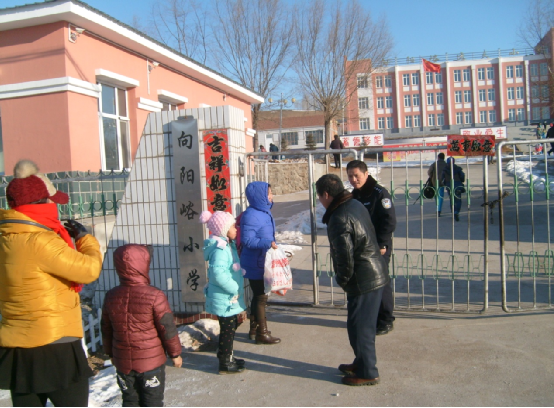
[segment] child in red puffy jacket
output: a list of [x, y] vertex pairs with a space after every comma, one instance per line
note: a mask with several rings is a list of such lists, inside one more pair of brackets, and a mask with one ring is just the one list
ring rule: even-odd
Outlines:
[[173, 361], [174, 367], [181, 367], [182, 363], [180, 341], [168, 301], [164, 293], [159, 289], [150, 285], [149, 270], [152, 246], [129, 244], [117, 248], [113, 255], [115, 267], [120, 279], [120, 285], [108, 291], [105, 297], [101, 321], [103, 344], [105, 353], [110, 356], [117, 371], [117, 380], [123, 396], [123, 406], [163, 406], [165, 382], [165, 364], [167, 360], [166, 352]]

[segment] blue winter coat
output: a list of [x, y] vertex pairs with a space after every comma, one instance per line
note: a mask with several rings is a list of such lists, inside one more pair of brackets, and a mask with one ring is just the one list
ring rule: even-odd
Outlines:
[[[237, 315], [246, 309], [244, 298], [244, 280], [241, 268], [236, 271], [232, 268], [234, 263], [238, 265], [239, 259], [234, 242], [229, 243], [223, 238], [210, 238], [204, 241], [204, 260], [209, 261], [208, 274], [208, 284], [204, 291], [206, 298], [206, 312], [223, 317], [227, 317]], [[232, 299], [236, 296], [236, 302]]]
[[275, 241], [275, 224], [270, 211], [273, 205], [268, 199], [268, 183], [262, 182], [252, 182], [247, 185], [245, 193], [249, 203], [249, 207], [245, 211], [241, 217], [240, 226], [241, 240], [242, 250], [240, 259], [242, 268], [246, 270], [245, 278], [259, 280], [263, 279], [265, 258], [267, 250], [271, 248], [271, 243]]

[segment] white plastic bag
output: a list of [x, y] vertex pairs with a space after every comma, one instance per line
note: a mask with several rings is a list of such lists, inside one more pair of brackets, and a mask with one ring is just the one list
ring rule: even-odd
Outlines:
[[278, 248], [279, 249], [269, 249], [266, 254], [264, 269], [264, 281], [265, 293], [268, 294], [272, 292], [283, 297], [287, 291], [292, 289], [292, 274], [288, 258], [284, 251]]

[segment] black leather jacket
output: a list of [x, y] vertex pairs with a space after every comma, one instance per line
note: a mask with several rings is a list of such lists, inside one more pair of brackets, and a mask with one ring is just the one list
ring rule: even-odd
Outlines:
[[359, 295], [376, 290], [384, 286], [389, 282], [388, 269], [385, 259], [381, 255], [374, 228], [367, 210], [359, 201], [352, 199], [352, 195], [346, 191], [341, 195], [337, 196], [329, 206], [323, 218], [323, 222], [327, 224], [327, 231], [337, 284], [349, 295]]

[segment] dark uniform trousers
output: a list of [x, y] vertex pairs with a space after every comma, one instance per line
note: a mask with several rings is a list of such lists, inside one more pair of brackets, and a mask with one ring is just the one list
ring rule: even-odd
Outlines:
[[128, 375], [117, 371], [117, 382], [122, 392], [123, 402], [122, 407], [163, 407], [165, 380], [165, 364], [155, 369], [142, 373], [131, 371]]
[[356, 296], [347, 295], [347, 330], [350, 343], [355, 355], [354, 363], [357, 367], [356, 374], [358, 378], [369, 379], [380, 377], [376, 365], [377, 362], [375, 344], [377, 318], [383, 291], [383, 287], [371, 292]]
[[[382, 326], [388, 324], [392, 324], [395, 319], [393, 315], [394, 307], [394, 302], [392, 289], [391, 285], [392, 279], [384, 286], [383, 291], [382, 298], [379, 310], [377, 321], [377, 327]], [[390, 276], [390, 255], [393, 249], [389, 247], [387, 251], [383, 257], [387, 264], [387, 268]]]

